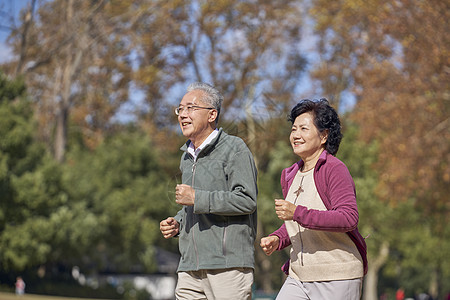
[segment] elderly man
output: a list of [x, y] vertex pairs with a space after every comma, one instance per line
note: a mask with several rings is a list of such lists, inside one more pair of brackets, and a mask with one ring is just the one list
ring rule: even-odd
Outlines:
[[189, 140], [180, 148], [183, 152], [180, 164], [182, 175], [182, 183], [176, 186], [176, 203], [183, 206], [176, 216], [168, 218], [160, 222], [160, 230], [165, 238], [179, 236], [179, 246], [181, 257], [178, 268], [178, 281], [176, 289], [176, 299], [251, 299], [251, 288], [253, 281], [254, 257], [254, 244], [257, 222], [256, 210], [257, 188], [257, 173], [252, 154], [246, 145], [240, 138], [229, 135], [217, 127], [223, 97], [217, 89], [205, 83], [195, 83], [190, 85], [175, 112], [183, 134]]

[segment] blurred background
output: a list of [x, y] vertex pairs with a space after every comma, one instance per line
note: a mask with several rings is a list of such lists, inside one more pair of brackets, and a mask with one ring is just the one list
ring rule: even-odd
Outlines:
[[178, 257], [177, 239], [165, 240], [159, 230], [159, 221], [175, 214], [180, 208], [174, 201], [174, 188], [179, 179], [180, 146], [185, 142], [173, 112], [191, 81], [209, 82], [223, 91], [225, 98], [219, 127], [244, 139], [254, 154], [258, 169], [258, 231], [254, 299], [273, 299], [285, 278], [280, 268], [289, 253], [282, 251], [267, 257], [259, 248], [259, 239], [282, 225], [275, 213], [273, 199], [281, 195], [279, 180], [281, 170], [296, 161], [288, 142], [290, 127], [286, 117], [291, 108], [302, 98], [327, 98], [338, 111], [343, 125], [344, 137], [337, 155], [348, 166], [356, 184], [360, 217], [359, 228], [368, 245], [369, 269], [363, 288], [363, 300], [394, 299], [397, 291], [403, 290], [407, 299], [428, 295], [434, 299], [447, 299], [450, 292], [450, 173], [449, 36], [450, 2], [446, 0], [295, 0], [216, 0], [0, 0], [0, 291], [13, 292], [17, 276], [24, 278], [27, 294], [116, 299], [173, 299]]

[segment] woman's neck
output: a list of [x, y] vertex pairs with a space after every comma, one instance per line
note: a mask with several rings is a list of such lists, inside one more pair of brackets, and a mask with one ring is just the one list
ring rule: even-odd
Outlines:
[[322, 150], [318, 151], [311, 156], [306, 158], [302, 158], [302, 159], [304, 163], [301, 169], [301, 172], [305, 172], [310, 170], [314, 168], [320, 156], [324, 150], [325, 149], [320, 149]]

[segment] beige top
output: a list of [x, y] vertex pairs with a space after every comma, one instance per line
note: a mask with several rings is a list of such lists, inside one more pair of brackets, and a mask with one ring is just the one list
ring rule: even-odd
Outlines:
[[[305, 228], [295, 221], [284, 221], [292, 244], [290, 255], [290, 262], [289, 275], [298, 280], [306, 282], [321, 281], [344, 280], [363, 277], [363, 265], [361, 256], [358, 251], [356, 246], [347, 234], [343, 232], [334, 232], [314, 230]], [[296, 175], [285, 200], [298, 205], [306, 206], [308, 209], [327, 210], [317, 191], [314, 181], [313, 173], [314, 169], [303, 173], [299, 171]]]

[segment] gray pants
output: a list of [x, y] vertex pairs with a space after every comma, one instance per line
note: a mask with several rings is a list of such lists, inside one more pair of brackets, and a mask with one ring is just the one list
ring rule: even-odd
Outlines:
[[288, 276], [277, 296], [276, 300], [359, 300], [361, 296], [362, 280], [361, 278], [345, 280], [314, 282], [302, 282]]
[[253, 281], [253, 269], [249, 268], [234, 268], [232, 269], [206, 270], [183, 272], [178, 272], [178, 281], [176, 289], [176, 300], [207, 300], [250, 300], [252, 293], [251, 289]]

